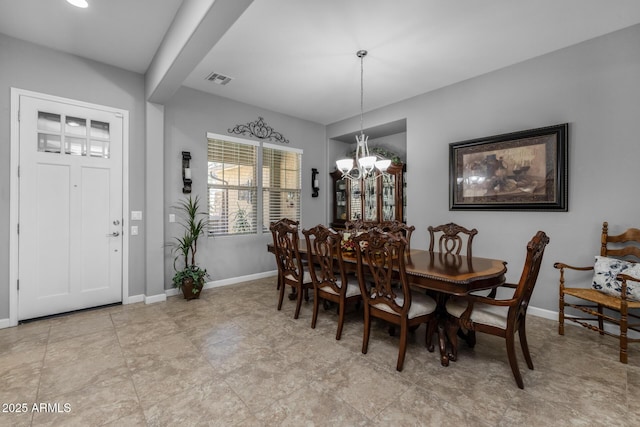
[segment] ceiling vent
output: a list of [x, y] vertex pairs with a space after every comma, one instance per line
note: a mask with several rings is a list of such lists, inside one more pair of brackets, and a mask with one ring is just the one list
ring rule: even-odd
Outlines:
[[225, 85], [230, 82], [233, 78], [217, 73], [214, 72], [212, 73], [206, 77], [206, 80], [216, 83], [216, 84]]

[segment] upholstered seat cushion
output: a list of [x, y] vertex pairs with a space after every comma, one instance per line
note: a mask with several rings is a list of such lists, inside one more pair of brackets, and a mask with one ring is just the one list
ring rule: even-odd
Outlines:
[[[348, 298], [349, 297], [362, 294], [361, 293], [360, 288], [358, 284], [350, 283], [348, 283], [345, 296]], [[329, 286], [323, 286], [319, 288], [319, 289], [327, 293], [337, 295], [339, 294], [335, 291]], [[337, 282], [338, 286], [342, 286], [341, 282], [338, 278]]]
[[[498, 327], [504, 329], [507, 327], [507, 317], [509, 307], [494, 306], [490, 306], [486, 304], [479, 303], [475, 303], [470, 318], [470, 320], [475, 323], [479, 323]], [[463, 313], [467, 308], [468, 302], [463, 299], [452, 299], [447, 300], [446, 309], [448, 313], [455, 317], [461, 317]]]
[[[304, 272], [303, 279], [303, 283], [307, 284], [308, 283], [312, 283], [312, 280], [311, 275], [309, 271], [305, 270]], [[285, 276], [285, 277], [290, 280], [297, 280], [290, 274], [289, 274]]]
[[[618, 274], [623, 273], [640, 279], [640, 264], [609, 257], [595, 256], [594, 275], [592, 283], [592, 288], [609, 295], [617, 297], [621, 297], [621, 281], [615, 279]], [[640, 283], [632, 281], [627, 281], [627, 298], [634, 301], [640, 301]]]
[[[436, 310], [437, 304], [433, 298], [424, 294], [415, 292], [411, 294], [411, 306], [409, 310], [408, 317], [410, 319], [432, 313]], [[396, 314], [390, 307], [385, 304], [372, 304], [372, 306], [381, 310], [394, 314]], [[400, 292], [394, 301], [400, 306], [404, 305], [404, 295]]]

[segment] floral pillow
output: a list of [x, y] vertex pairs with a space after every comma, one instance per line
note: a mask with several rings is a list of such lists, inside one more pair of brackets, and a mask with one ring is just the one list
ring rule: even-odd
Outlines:
[[[640, 263], [633, 263], [628, 261], [600, 256], [595, 256], [594, 274], [592, 288], [609, 295], [620, 297], [621, 293], [621, 281], [615, 279], [620, 272], [640, 279]], [[627, 296], [629, 300], [640, 301], [640, 283], [633, 281], [627, 281]]]

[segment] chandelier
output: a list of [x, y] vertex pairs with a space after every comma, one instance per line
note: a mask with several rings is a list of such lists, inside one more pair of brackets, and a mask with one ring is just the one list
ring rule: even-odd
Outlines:
[[336, 161], [336, 166], [342, 173], [342, 179], [346, 178], [351, 180], [366, 179], [370, 177], [379, 177], [386, 174], [386, 170], [391, 164], [391, 160], [387, 159], [380, 159], [374, 155], [370, 155], [368, 145], [368, 138], [363, 131], [363, 59], [367, 54], [367, 50], [360, 50], [355, 54], [360, 58], [361, 66], [361, 75], [360, 108], [361, 112], [360, 117], [360, 134], [356, 136], [356, 143], [355, 160], [352, 158], [345, 158]]

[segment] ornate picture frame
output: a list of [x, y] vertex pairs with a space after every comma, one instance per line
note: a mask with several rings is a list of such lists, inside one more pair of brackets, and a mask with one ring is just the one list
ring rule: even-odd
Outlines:
[[449, 148], [450, 160], [450, 210], [461, 210], [568, 211], [568, 123], [552, 126], [452, 143]]

